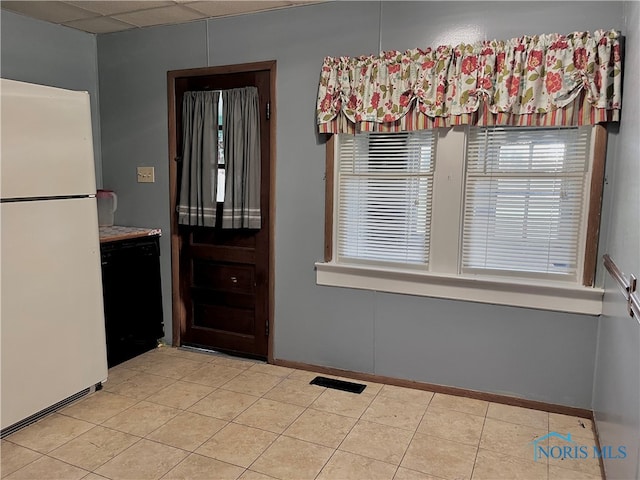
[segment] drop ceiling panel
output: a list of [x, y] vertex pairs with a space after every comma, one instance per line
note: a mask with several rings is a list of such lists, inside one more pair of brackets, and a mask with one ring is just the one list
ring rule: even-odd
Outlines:
[[94, 17], [96, 18], [83, 19], [64, 23], [63, 25], [90, 33], [100, 34], [113, 32], [136, 28], [135, 25], [125, 23], [121, 21], [108, 17]]
[[61, 23], [95, 16], [95, 14], [76, 6], [57, 1], [2, 1], [2, 8], [26, 15], [27, 16], [54, 23]]
[[177, 24], [204, 18], [244, 14], [305, 4], [320, 3], [327, 0], [250, 1], [238, 0], [216, 0], [200, 1], [190, 0], [142, 1], [116, 0], [111, 1], [105, 0], [31, 1], [10, 1], [0, 0], [0, 7], [26, 16], [97, 34], [114, 32], [136, 27], [170, 24]]
[[234, 2], [228, 1], [215, 1], [198, 1], [187, 4], [188, 8], [196, 10], [208, 16], [221, 16], [236, 15], [251, 12], [260, 11], [289, 6], [292, 2], [282, 1], [238, 1]]
[[94, 12], [98, 14], [107, 16], [129, 12], [173, 5], [175, 3], [171, 1], [98, 1], [67, 1], [66, 3]]
[[156, 25], [171, 24], [175, 24], [205, 18], [205, 14], [180, 6], [175, 5], [173, 6], [165, 7], [135, 12], [121, 14], [112, 16], [116, 19], [141, 27]]

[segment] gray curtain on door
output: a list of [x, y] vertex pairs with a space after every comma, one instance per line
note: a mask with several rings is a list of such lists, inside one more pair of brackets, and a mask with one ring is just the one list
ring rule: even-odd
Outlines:
[[220, 91], [192, 91], [184, 93], [183, 102], [183, 137], [182, 172], [179, 202], [177, 208], [179, 223], [185, 225], [214, 227], [216, 222], [216, 202], [218, 151], [217, 145], [218, 131], [218, 103]]
[[222, 91], [224, 155], [225, 161], [225, 194], [222, 223], [222, 228], [242, 228], [257, 229], [261, 228], [260, 193], [261, 164], [260, 147], [260, 129], [258, 91], [256, 87], [247, 87]]

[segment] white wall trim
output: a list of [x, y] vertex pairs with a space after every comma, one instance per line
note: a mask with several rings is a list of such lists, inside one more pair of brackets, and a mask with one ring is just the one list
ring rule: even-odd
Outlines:
[[584, 287], [551, 282], [531, 281], [500, 277], [491, 278], [478, 276], [449, 275], [389, 268], [319, 262], [315, 264], [317, 285], [344, 287], [412, 295], [512, 306], [591, 315], [600, 315], [602, 311], [602, 298], [605, 291], [600, 288]]

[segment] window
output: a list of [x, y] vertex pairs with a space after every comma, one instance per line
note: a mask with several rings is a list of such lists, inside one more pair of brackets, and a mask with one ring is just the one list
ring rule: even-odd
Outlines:
[[338, 258], [347, 261], [367, 261], [408, 264], [428, 264], [431, 203], [433, 180], [433, 136], [430, 131], [389, 134], [375, 133], [352, 136], [342, 134], [339, 139], [340, 162], [338, 176]]
[[502, 274], [562, 279], [575, 282], [579, 272], [582, 234], [584, 197], [590, 146], [590, 129], [566, 128], [558, 129], [493, 128], [489, 129], [471, 128], [469, 134], [467, 152], [462, 257], [462, 271]]
[[602, 126], [573, 128], [492, 127], [488, 128], [464, 127], [396, 133], [337, 134], [332, 139], [328, 157], [327, 214], [325, 262], [317, 263], [317, 280], [320, 284], [587, 313], [600, 313], [602, 290], [592, 287], [595, 265], [606, 134]]

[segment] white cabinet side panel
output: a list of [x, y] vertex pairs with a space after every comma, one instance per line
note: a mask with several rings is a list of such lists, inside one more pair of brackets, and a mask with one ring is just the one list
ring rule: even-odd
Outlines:
[[0, 263], [1, 397], [1, 421], [4, 428], [105, 379], [107, 375], [106, 350], [100, 256], [95, 198], [37, 201], [0, 204]]

